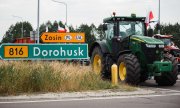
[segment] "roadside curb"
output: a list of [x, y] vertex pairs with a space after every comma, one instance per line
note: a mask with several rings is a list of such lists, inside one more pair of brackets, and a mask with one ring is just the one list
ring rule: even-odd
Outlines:
[[57, 93], [53, 93], [37, 94], [20, 95], [18, 96], [5, 96], [7, 97], [0, 96], [0, 101], [4, 101], [5, 99], [5, 101], [12, 100], [16, 101], [17, 100], [42, 100], [46, 99], [47, 100], [56, 99], [58, 100], [63, 99], [61, 100], [66, 99], [77, 99], [94, 98], [111, 97], [121, 96], [125, 96], [146, 95], [155, 94], [156, 92], [156, 91], [145, 89], [139, 88], [138, 87], [136, 91], [122, 91], [117, 89], [113, 90], [114, 89], [108, 90], [102, 90], [94, 91], [80, 92], [76, 92], [68, 93], [70, 92]]

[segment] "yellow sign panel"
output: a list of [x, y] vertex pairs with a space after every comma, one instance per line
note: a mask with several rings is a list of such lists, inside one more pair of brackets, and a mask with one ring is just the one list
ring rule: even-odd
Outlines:
[[28, 46], [4, 46], [4, 57], [11, 58], [23, 58], [28, 57]]
[[85, 41], [85, 34], [83, 33], [56, 33], [50, 32], [46, 32], [42, 34], [41, 39], [43, 42], [48, 43], [84, 43]]

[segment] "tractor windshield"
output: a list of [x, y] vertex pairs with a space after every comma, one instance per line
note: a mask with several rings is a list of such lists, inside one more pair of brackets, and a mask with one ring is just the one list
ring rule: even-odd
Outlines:
[[144, 22], [136, 21], [121, 21], [119, 22], [120, 36], [125, 37], [127, 36], [134, 35], [144, 36], [145, 34], [144, 35], [145, 31]]

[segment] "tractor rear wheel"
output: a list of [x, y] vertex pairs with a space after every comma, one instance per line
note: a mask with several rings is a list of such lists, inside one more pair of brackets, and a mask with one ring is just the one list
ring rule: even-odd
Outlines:
[[92, 68], [95, 73], [101, 75], [102, 78], [106, 78], [105, 65], [105, 57], [103, 57], [103, 54], [100, 48], [99, 47], [95, 47], [92, 53], [91, 60]]
[[179, 78], [177, 78], [178, 72], [178, 63], [176, 59], [172, 56], [165, 56], [165, 61], [171, 61], [172, 63], [172, 71], [168, 73], [162, 73], [162, 75], [160, 76], [155, 77], [156, 83], [161, 86], [172, 86], [177, 82], [175, 81]]
[[135, 85], [139, 84], [140, 80], [140, 71], [141, 71], [139, 62], [138, 61], [137, 57], [132, 54], [123, 54], [125, 55], [121, 55], [118, 59], [118, 64], [117, 62], [118, 68], [118, 70], [119, 78], [121, 82], [133, 85]]

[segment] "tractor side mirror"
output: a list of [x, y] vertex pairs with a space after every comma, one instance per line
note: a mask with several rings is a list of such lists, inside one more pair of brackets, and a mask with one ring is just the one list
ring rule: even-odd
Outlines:
[[105, 31], [109, 28], [107, 28], [107, 24], [103, 24], [103, 31]]

